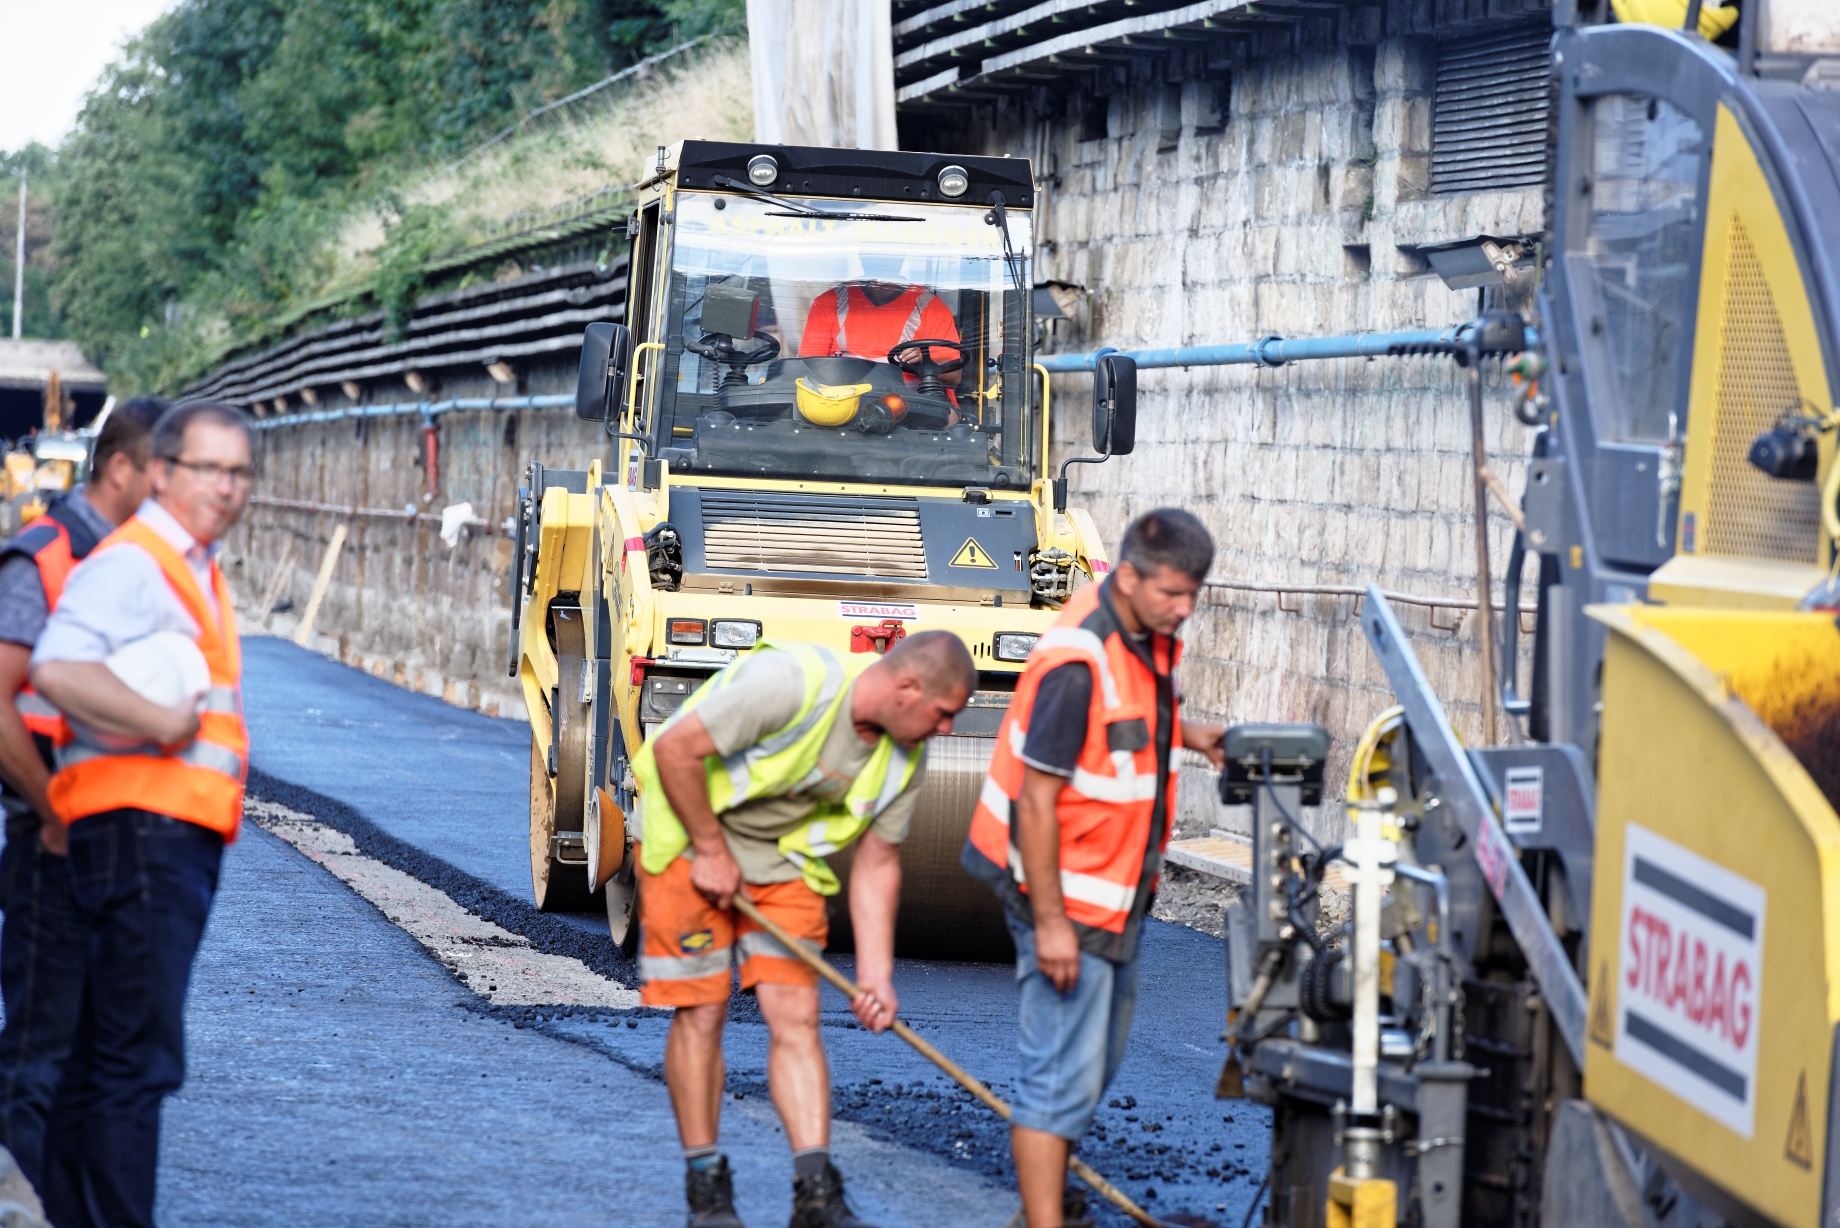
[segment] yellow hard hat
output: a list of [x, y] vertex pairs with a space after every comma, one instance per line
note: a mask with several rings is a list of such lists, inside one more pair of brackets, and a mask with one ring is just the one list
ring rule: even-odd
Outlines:
[[837, 427], [845, 425], [855, 416], [862, 396], [873, 388], [871, 384], [843, 385], [813, 385], [803, 376], [796, 381], [796, 404], [801, 416], [815, 425], [827, 427]]

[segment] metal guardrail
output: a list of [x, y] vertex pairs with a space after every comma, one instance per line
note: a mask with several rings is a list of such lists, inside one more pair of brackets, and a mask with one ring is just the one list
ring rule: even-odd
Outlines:
[[[1287, 339], [1273, 335], [1254, 342], [1139, 350], [1110, 350], [1037, 356], [1038, 364], [1053, 374], [1090, 370], [1098, 357], [1106, 353], [1117, 353], [1134, 360], [1139, 369], [1227, 365], [1251, 365], [1274, 368], [1296, 361], [1360, 357], [1398, 357], [1449, 352], [1462, 343], [1472, 325], [1466, 323], [1441, 330], [1360, 333], [1314, 338]], [[1526, 329], [1526, 348], [1534, 349], [1541, 345], [1537, 330]]]
[[[1357, 615], [1370, 590], [1366, 586], [1256, 581], [1211, 578], [1203, 582], [1203, 588], [1276, 594], [1280, 611], [1288, 613], [1302, 613], [1299, 609], [1284, 605], [1285, 596], [1321, 596], [1354, 597]], [[1444, 597], [1424, 596], [1388, 590], [1378, 590], [1390, 603], [1416, 606], [1433, 610], [1432, 626], [1440, 630], [1455, 630], [1458, 624], [1444, 625], [1437, 623], [1435, 611], [1442, 609], [1466, 611], [1476, 609], [1477, 603], [1474, 597]], [[1523, 619], [1538, 613], [1537, 604], [1523, 602], [1518, 605], [1517, 613]], [[1494, 610], [1506, 612], [1505, 601], [1493, 601]]]
[[[1248, 29], [1279, 28], [1304, 16], [1294, 5], [1276, 6], [1245, 0], [1037, 0], [1025, 7], [1007, 0], [951, 0], [899, 21], [894, 27], [897, 104], [967, 105], [1031, 87], [1042, 80], [1082, 74], [1096, 68], [1245, 35]], [[1307, 15], [1331, 8], [1313, 0]]]
[[604, 266], [592, 262], [569, 265], [512, 282], [490, 284], [434, 296], [419, 303], [400, 340], [392, 340], [381, 313], [330, 324], [224, 366], [186, 390], [186, 396], [208, 396], [246, 405], [304, 391], [413, 370], [431, 371], [578, 348], [583, 323], [623, 317], [626, 286], [624, 255]]
[[[302, 500], [291, 500], [271, 496], [251, 495], [248, 502], [254, 505], [288, 510], [331, 514], [348, 518], [371, 518], [426, 522], [440, 527], [444, 522], [443, 515], [416, 511], [412, 506], [401, 509], [349, 506]], [[480, 529], [488, 533], [494, 532], [495, 527], [491, 522], [479, 517], [471, 517], [458, 522], [471, 529]], [[513, 531], [508, 522], [495, 526], [496, 530], [508, 534]]]

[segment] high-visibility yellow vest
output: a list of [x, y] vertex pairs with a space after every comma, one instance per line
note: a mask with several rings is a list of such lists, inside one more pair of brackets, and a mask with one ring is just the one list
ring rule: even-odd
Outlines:
[[[800, 708], [789, 724], [730, 756], [706, 756], [706, 782], [712, 810], [719, 815], [756, 799], [795, 796], [826, 778], [817, 759], [839, 716], [848, 685], [880, 657], [865, 653], [845, 661], [826, 647], [791, 641], [762, 641], [750, 654], [740, 657], [701, 685], [663, 728], [670, 729], [708, 697], [732, 684], [742, 665], [754, 654], [771, 651], [788, 652], [800, 663], [805, 685]], [[909, 751], [884, 733], [840, 802], [819, 802], [807, 821], [778, 840], [778, 850], [801, 869], [805, 882], [820, 895], [834, 895], [841, 883], [823, 858], [857, 840], [924, 768], [925, 748]], [[646, 742], [632, 764], [642, 808], [642, 865], [649, 874], [660, 874], [689, 847], [689, 837], [660, 787], [653, 749], [656, 736]]]

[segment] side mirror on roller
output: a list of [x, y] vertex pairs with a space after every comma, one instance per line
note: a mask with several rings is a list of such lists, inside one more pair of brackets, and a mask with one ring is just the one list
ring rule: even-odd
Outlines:
[[619, 395], [624, 391], [633, 348], [631, 331], [622, 324], [597, 322], [587, 325], [583, 335], [576, 399], [576, 412], [579, 420], [605, 422], [617, 411]]
[[1127, 456], [1133, 451], [1135, 440], [1136, 368], [1135, 360], [1123, 354], [1106, 353], [1095, 362], [1093, 382], [1093, 447], [1104, 456]]

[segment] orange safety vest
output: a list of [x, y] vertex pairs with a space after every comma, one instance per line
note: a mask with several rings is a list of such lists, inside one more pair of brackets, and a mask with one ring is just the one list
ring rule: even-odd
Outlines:
[[1020, 891], [1028, 892], [1020, 852], [1013, 839], [1011, 817], [1024, 780], [1023, 751], [1038, 685], [1050, 670], [1072, 661], [1088, 664], [1095, 675], [1085, 741], [1074, 773], [1057, 795], [1061, 888], [1068, 917], [1079, 925], [1120, 935], [1147, 903], [1149, 892], [1140, 892], [1145, 872], [1156, 873], [1174, 810], [1175, 775], [1170, 766], [1170, 747], [1179, 742], [1177, 702], [1170, 676], [1182, 651], [1178, 641], [1155, 634], [1139, 645], [1124, 632], [1111, 605], [1108, 582], [1079, 589], [1033, 650], [998, 732], [989, 770], [970, 826], [968, 859], [974, 851], [993, 868], [1005, 867]]
[[[885, 363], [892, 348], [920, 336], [930, 307], [938, 302], [944, 319], [936, 321], [950, 330], [936, 334], [939, 339], [958, 340], [957, 328], [941, 300], [921, 286], [911, 286], [893, 301], [879, 305], [870, 300], [861, 286], [847, 285], [826, 291], [815, 300], [809, 314], [806, 334], [801, 340], [801, 356], [852, 355]], [[936, 362], [949, 362], [959, 357], [955, 351], [934, 348], [930, 352]], [[834, 314], [834, 327], [826, 329], [827, 317]]]
[[[71, 571], [97, 544], [87, 531], [79, 530], [84, 538], [80, 554], [72, 538], [70, 526], [58, 517], [60, 502], [18, 534], [5, 548], [4, 555], [19, 554], [32, 558], [38, 569], [48, 611], [55, 610]], [[61, 713], [23, 682], [13, 701], [28, 729], [33, 733], [56, 739], [63, 725]]]
[[132, 808], [149, 810], [200, 825], [234, 841], [242, 814], [248, 743], [240, 692], [241, 657], [230, 592], [214, 561], [211, 567], [212, 586], [223, 622], [213, 616], [187, 563], [167, 541], [134, 516], [101, 543], [96, 553], [127, 544], [141, 546], [159, 565], [166, 580], [201, 629], [196, 642], [209, 667], [211, 684], [201, 712], [199, 735], [188, 745], [175, 749], [157, 747], [117, 753], [78, 742], [67, 725], [59, 737], [58, 768], [49, 785], [49, 799], [57, 816], [67, 823], [110, 810]]

